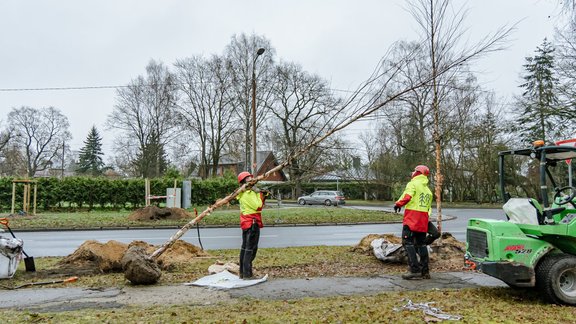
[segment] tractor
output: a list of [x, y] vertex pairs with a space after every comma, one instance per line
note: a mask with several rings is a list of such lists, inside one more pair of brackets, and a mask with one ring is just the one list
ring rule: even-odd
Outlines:
[[[471, 218], [467, 225], [465, 263], [468, 268], [477, 270], [501, 280], [512, 287], [522, 288], [533, 287], [539, 290], [553, 303], [561, 304], [576, 305], [576, 200], [576, 188], [572, 184], [571, 159], [576, 159], [576, 140], [568, 140], [545, 146], [544, 141], [537, 141], [529, 148], [499, 152], [499, 183], [506, 220]], [[533, 182], [539, 185], [535, 190], [537, 198], [514, 197], [507, 191], [520, 192], [521, 182], [509, 186], [510, 179], [517, 178], [519, 174], [523, 174], [525, 179], [532, 176]]]

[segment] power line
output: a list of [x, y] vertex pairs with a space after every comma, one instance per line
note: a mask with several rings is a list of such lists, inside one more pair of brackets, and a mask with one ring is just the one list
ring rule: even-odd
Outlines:
[[[147, 87], [156, 86], [160, 84], [142, 84], [140, 85], [115, 85], [93, 86], [80, 86], [58, 87], [49, 87], [27, 88], [0, 88], [0, 92], [16, 92], [39, 91], [57, 91], [80, 90], [107, 89], [116, 89], [134, 87], [140, 87], [138, 86]], [[354, 93], [357, 91], [351, 90], [338, 89], [330, 88], [329, 90], [335, 91], [337, 92]], [[174, 85], [186, 85], [184, 84], [171, 84]]]
[[54, 87], [32, 88], [0, 88], [0, 92], [14, 92], [35, 91], [56, 91], [79, 90], [103, 89], [114, 89], [131, 87], [128, 85], [111, 85], [107, 86], [87, 86], [65, 87]]

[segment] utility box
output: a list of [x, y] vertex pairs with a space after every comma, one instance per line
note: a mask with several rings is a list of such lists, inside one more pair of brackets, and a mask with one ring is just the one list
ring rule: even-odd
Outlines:
[[[167, 188], [166, 191], [166, 207], [171, 208], [181, 208], [181, 188]], [[174, 196], [174, 189], [176, 189], [176, 193]]]
[[191, 207], [191, 181], [186, 180], [188, 181], [183, 181], [183, 185], [182, 202], [182, 208], [187, 209]]

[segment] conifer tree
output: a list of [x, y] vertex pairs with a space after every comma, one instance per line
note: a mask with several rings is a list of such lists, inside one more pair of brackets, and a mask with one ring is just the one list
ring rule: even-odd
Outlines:
[[84, 142], [84, 146], [80, 149], [79, 160], [77, 169], [77, 173], [95, 176], [101, 175], [104, 167], [104, 164], [102, 158], [103, 153], [102, 150], [102, 139], [99, 134], [95, 126], [93, 126]]
[[547, 142], [555, 139], [562, 123], [560, 121], [559, 101], [556, 93], [558, 85], [558, 80], [555, 76], [555, 66], [554, 49], [551, 43], [544, 39], [542, 45], [537, 48], [535, 57], [526, 57], [525, 72], [524, 83], [519, 86], [524, 89], [521, 97], [518, 101], [519, 107], [516, 125], [520, 135], [521, 139], [531, 143], [533, 140], [543, 140]]

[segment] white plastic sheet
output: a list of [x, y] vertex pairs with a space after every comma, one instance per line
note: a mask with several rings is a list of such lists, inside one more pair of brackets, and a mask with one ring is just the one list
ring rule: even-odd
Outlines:
[[262, 279], [245, 280], [241, 279], [237, 276], [225, 270], [225, 271], [204, 277], [190, 283], [186, 283], [183, 285], [188, 285], [201, 286], [219, 289], [229, 289], [246, 287], [258, 284], [263, 282], [267, 280], [268, 276], [269, 275], [265, 275]]
[[0, 279], [12, 278], [22, 258], [23, 242], [22, 240], [18, 239], [0, 237]]
[[394, 244], [389, 242], [384, 239], [374, 239], [371, 243], [371, 247], [373, 248], [373, 252], [376, 258], [383, 261], [388, 262], [395, 262], [399, 263], [402, 262], [403, 254], [404, 250], [401, 250], [402, 244]]

